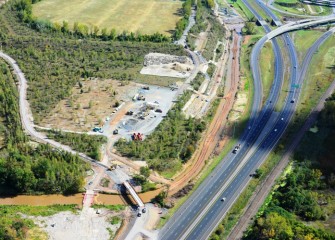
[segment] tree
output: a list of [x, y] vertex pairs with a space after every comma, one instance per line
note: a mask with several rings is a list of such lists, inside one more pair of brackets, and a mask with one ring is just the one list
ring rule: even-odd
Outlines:
[[245, 29], [245, 33], [248, 35], [250, 35], [254, 34], [254, 30], [255, 26], [253, 22], [246, 22], [245, 27], [244, 27]]
[[150, 175], [150, 169], [147, 167], [141, 167], [140, 170], [140, 174], [144, 176], [146, 178], [148, 178]]

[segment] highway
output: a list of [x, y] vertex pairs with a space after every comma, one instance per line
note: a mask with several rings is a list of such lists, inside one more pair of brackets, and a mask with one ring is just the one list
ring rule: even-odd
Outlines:
[[[239, 172], [235, 172], [233, 177], [224, 184], [227, 179], [227, 173], [221, 164], [210, 177], [212, 180], [207, 180], [213, 184], [214, 188], [210, 188], [210, 184], [205, 181], [199, 188], [199, 192], [203, 192], [205, 196], [204, 200], [200, 201], [191, 197], [191, 201], [184, 204], [181, 209], [177, 211], [177, 217], [172, 223], [167, 224], [171, 234], [166, 236], [167, 232], [160, 233], [161, 239], [206, 239], [215, 228], [220, 221], [239, 195], [250, 179], [249, 174], [254, 172], [266, 158], [281, 137], [288, 125], [294, 113], [300, 93], [300, 91], [293, 88], [288, 94], [283, 108], [276, 120], [275, 124], [267, 136], [266, 140], [262, 142], [252, 156], [245, 156], [250, 160], [243, 160], [244, 166], [240, 166]], [[284, 34], [283, 38], [285, 45], [288, 49], [289, 56], [291, 60], [291, 71], [290, 84], [297, 84], [301, 86], [312, 56], [314, 51], [313, 49], [309, 50], [306, 58], [303, 63], [303, 67], [299, 76], [299, 68], [296, 54], [293, 43], [288, 34]], [[260, 5], [268, 15], [272, 17], [275, 22], [279, 21], [264, 5]], [[255, 46], [253, 53], [258, 52], [258, 47], [264, 45], [264, 40], [260, 40]], [[227, 165], [229, 174], [233, 172], [234, 168], [230, 164], [229, 159], [228, 162], [224, 161]], [[319, 46], [330, 33], [328, 33], [317, 42]], [[191, 210], [197, 217], [195, 222], [192, 218], [189, 213]], [[258, 75], [256, 68], [256, 74], [254, 71], [254, 77]], [[223, 198], [227, 199], [223, 202], [219, 200]], [[258, 124], [261, 129], [264, 125]], [[222, 173], [218, 178], [217, 176], [219, 172]], [[268, 100], [267, 105], [272, 104]], [[247, 6], [249, 2], [244, 1]], [[196, 197], [201, 198], [198, 193]], [[206, 202], [207, 198], [212, 200]], [[252, 58], [258, 55], [255, 53]], [[317, 22], [310, 25], [319, 24]], [[231, 155], [227, 157], [235, 158]], [[239, 161], [236, 157], [234, 161]], [[178, 226], [174, 226], [175, 221]], [[277, 89], [273, 87], [272, 90]], [[195, 190], [194, 196], [197, 192]], [[214, 191], [216, 187], [217, 191]], [[192, 224], [187, 223], [192, 222]], [[181, 230], [183, 228], [186, 230]]]
[[[283, 110], [279, 115], [269, 133], [263, 142], [260, 138], [261, 144], [254, 144], [257, 149], [255, 152], [251, 151], [244, 157], [243, 161], [245, 164], [235, 176], [232, 181], [225, 186], [222, 194], [217, 196], [213, 204], [208, 210], [196, 227], [187, 235], [186, 239], [206, 239], [220, 222], [234, 202], [246, 185], [250, 179], [249, 175], [257, 169], [266, 158], [273, 148], [286, 128], [289, 122], [288, 120], [292, 114], [295, 103], [292, 104], [289, 99], [293, 98], [295, 92], [290, 92]], [[291, 61], [291, 73], [290, 83], [295, 83], [298, 77], [297, 70], [297, 56], [292, 42], [288, 35], [283, 38], [283, 39], [288, 50]], [[257, 12], [255, 12], [248, 2], [243, 1], [249, 9], [261, 23], [263, 20]], [[268, 109], [267, 111], [271, 114], [273, 109], [271, 106], [265, 106], [264, 109]], [[227, 198], [224, 203], [217, 199]], [[267, 102], [267, 105], [275, 104], [275, 102]], [[265, 126], [260, 124], [258, 125], [261, 129]], [[273, 18], [276, 23], [280, 19]], [[272, 91], [277, 89], [272, 87]], [[272, 17], [270, 13], [266, 13]], [[276, 48], [275, 43], [273, 48]]]
[[[286, 129], [294, 113], [300, 93], [300, 91], [293, 88], [289, 92], [282, 110], [277, 117], [275, 124], [267, 136], [265, 141], [261, 143], [254, 154], [250, 157], [247, 155], [243, 161], [245, 164], [235, 176], [232, 181], [225, 184], [222, 188], [224, 191], [220, 194], [216, 194], [213, 198], [212, 205], [206, 208], [207, 213], [201, 216], [201, 220], [192, 225], [193, 229], [185, 232], [181, 239], [207, 239], [211, 233], [220, 222], [228, 210], [234, 202], [240, 193], [250, 180], [249, 174], [259, 167], [274, 147]], [[301, 74], [299, 74], [297, 56], [292, 42], [288, 34], [284, 34], [284, 41], [288, 51], [291, 61], [291, 71], [290, 84], [297, 84], [301, 86], [312, 57], [317, 48], [333, 33], [330, 31], [322, 36], [308, 52], [304, 60]], [[265, 5], [260, 5], [266, 13], [272, 17], [275, 21], [279, 20], [272, 13], [265, 9]], [[223, 198], [227, 199], [223, 202], [219, 200]], [[216, 186], [220, 189], [220, 184]]]
[[[209, 211], [208, 209], [213, 203], [213, 201], [217, 201], [218, 196], [225, 187], [228, 178], [232, 180], [231, 176], [234, 172], [237, 173], [236, 168], [241, 168], [241, 161], [244, 160], [243, 156], [250, 150], [250, 146], [255, 142], [263, 127], [271, 115], [274, 106], [277, 100], [282, 84], [282, 60], [278, 44], [274, 43], [275, 48], [276, 62], [275, 80], [266, 106], [257, 117], [261, 107], [262, 95], [262, 90], [258, 62], [258, 58], [261, 48], [267, 39], [266, 38], [256, 44], [252, 53], [251, 62], [253, 68], [255, 89], [254, 100], [250, 120], [248, 126], [251, 126], [243, 134], [240, 141], [242, 146], [236, 155], [231, 153], [221, 162], [211, 176], [205, 180], [176, 213], [165, 226], [160, 233], [160, 239], [184, 239], [188, 236], [192, 239], [201, 239], [197, 237], [192, 238], [203, 230], [201, 222], [194, 236], [190, 232], [201, 219], [203, 219], [208, 223], [212, 221], [207, 221], [209, 217], [202, 218], [205, 213], [213, 214], [216, 210]], [[251, 153], [255, 151], [257, 147], [251, 147]], [[266, 31], [271, 31], [270, 27], [266, 26]], [[246, 176], [249, 176], [250, 172], [246, 173], [245, 169]], [[249, 168], [253, 166], [248, 165]]]

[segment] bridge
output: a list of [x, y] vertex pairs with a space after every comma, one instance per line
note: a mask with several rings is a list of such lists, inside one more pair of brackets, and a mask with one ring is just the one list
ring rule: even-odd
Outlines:
[[144, 204], [143, 202], [137, 194], [135, 190], [133, 188], [129, 183], [128, 181], [124, 181], [122, 184], [124, 185], [135, 201], [136, 202], [140, 209], [144, 208]]
[[319, 19], [306, 19], [301, 21], [293, 22], [290, 23], [282, 26], [272, 31], [266, 35], [267, 39], [270, 40], [275, 37], [284, 33], [295, 30], [309, 27], [322, 24], [333, 23], [335, 22], [335, 17], [333, 16], [329, 17], [327, 17]]

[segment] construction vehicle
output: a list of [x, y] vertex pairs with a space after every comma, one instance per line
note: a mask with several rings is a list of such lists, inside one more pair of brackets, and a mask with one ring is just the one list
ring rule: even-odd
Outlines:
[[150, 90], [150, 87], [148, 86], [143, 86], [142, 89], [146, 90]]
[[134, 133], [133, 132], [132, 139], [134, 141], [142, 141], [143, 139], [143, 134], [137, 133], [138, 134]]
[[132, 116], [133, 115], [133, 111], [128, 111], [127, 110], [126, 115], [128, 115]]

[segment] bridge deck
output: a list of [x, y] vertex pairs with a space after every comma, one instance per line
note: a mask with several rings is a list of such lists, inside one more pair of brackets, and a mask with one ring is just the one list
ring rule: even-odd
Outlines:
[[123, 184], [129, 192], [136, 202], [140, 208], [144, 207], [144, 204], [133, 188], [129, 183], [130, 182], [124, 181]]

